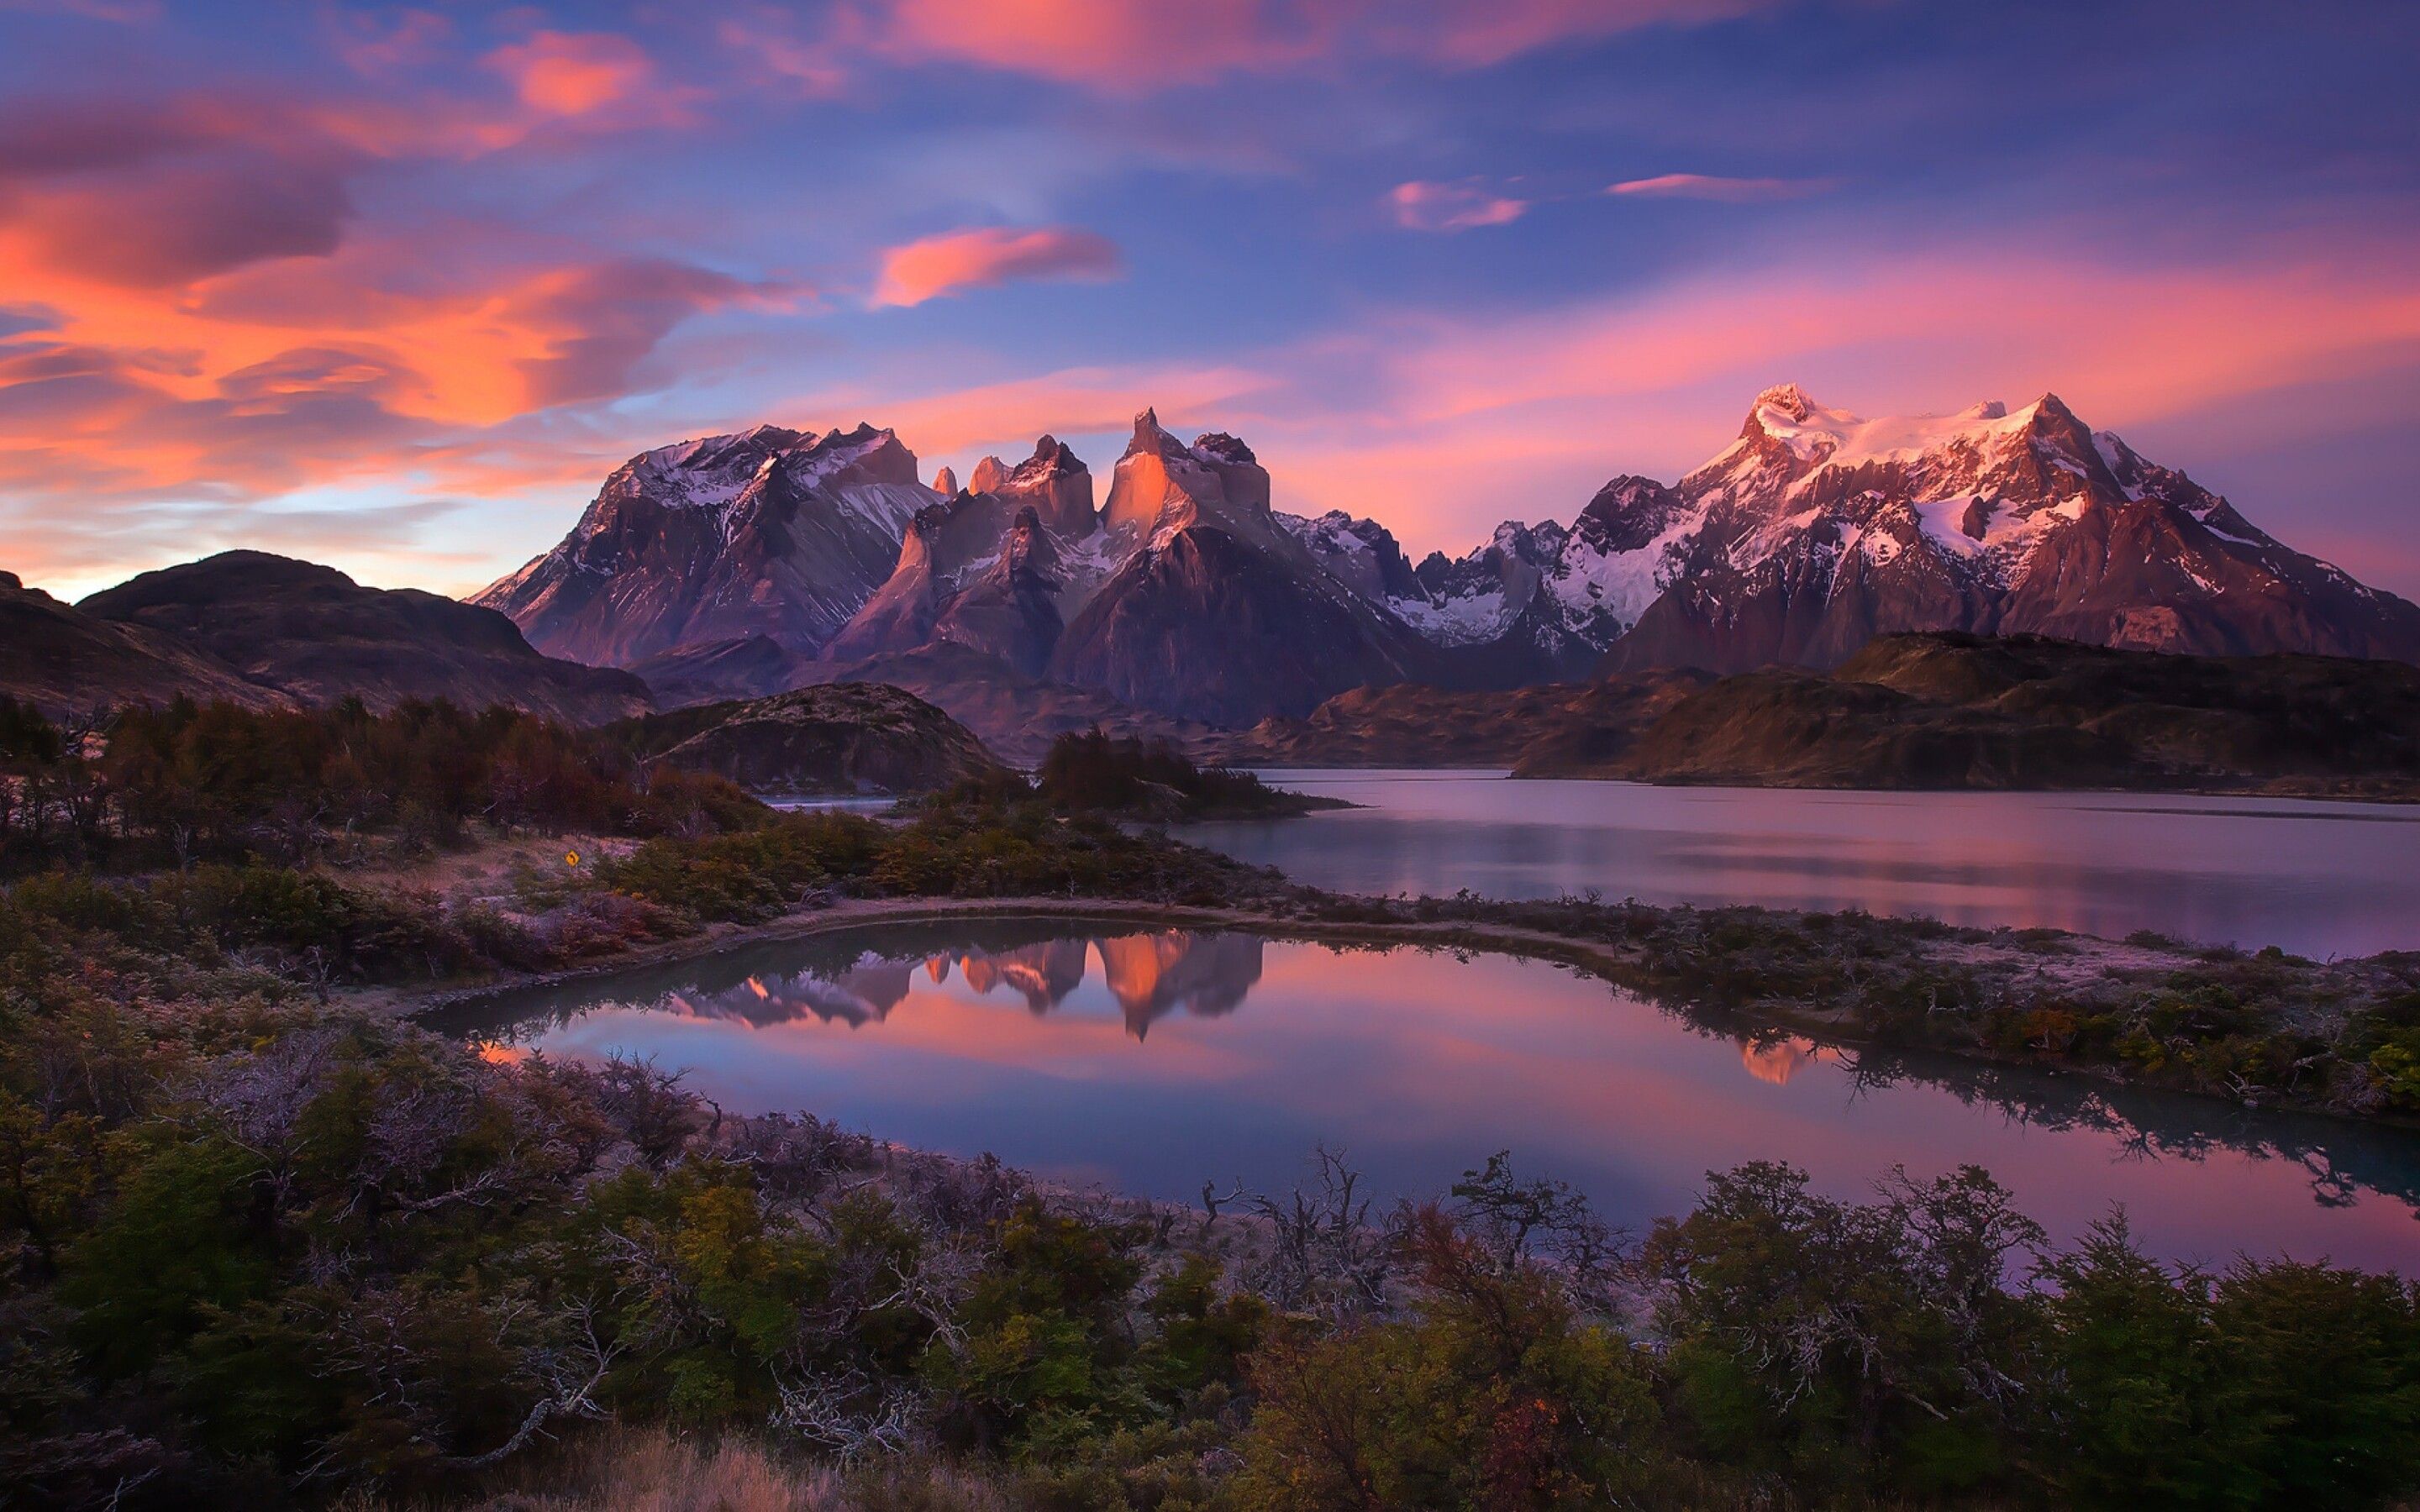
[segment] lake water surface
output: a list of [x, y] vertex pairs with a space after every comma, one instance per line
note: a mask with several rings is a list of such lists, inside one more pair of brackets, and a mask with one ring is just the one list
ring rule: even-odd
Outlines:
[[1264, 771], [1278, 785], [1369, 806], [1293, 820], [1190, 825], [1181, 835], [1320, 887], [1355, 892], [1450, 894], [1460, 888], [1511, 900], [1586, 892], [1658, 903], [1733, 903], [1927, 915], [1959, 924], [2058, 927], [2117, 938], [2144, 928], [2203, 942], [2278, 947], [2319, 958], [2420, 947], [2420, 807], [2133, 794], [1892, 793], [1671, 787], [1592, 781], [1516, 781], [1472, 771]]
[[1595, 979], [1544, 962], [1104, 924], [993, 920], [886, 927], [733, 949], [707, 959], [518, 995], [439, 1015], [435, 1026], [482, 1041], [492, 1057], [650, 1055], [735, 1113], [803, 1109], [903, 1143], [967, 1155], [987, 1151], [1050, 1176], [1190, 1202], [1207, 1180], [1277, 1193], [1294, 1186], [1314, 1145], [1342, 1148], [1387, 1196], [1435, 1195], [1495, 1149], [1512, 1149], [1521, 1168], [1575, 1181], [1614, 1219], [1635, 1226], [1688, 1208], [1706, 1170], [1767, 1157], [1800, 1163], [1827, 1193], [1857, 1197], [1895, 1164], [1926, 1177], [1971, 1161], [1992, 1169], [2060, 1240], [2122, 1202], [2147, 1243], [2167, 1257], [2223, 1259], [2242, 1249], [2420, 1273], [2420, 1135], [1920, 1056], [1854, 1056], [1792, 1037], [1758, 1040], [1739, 1026], [1686, 1021]]

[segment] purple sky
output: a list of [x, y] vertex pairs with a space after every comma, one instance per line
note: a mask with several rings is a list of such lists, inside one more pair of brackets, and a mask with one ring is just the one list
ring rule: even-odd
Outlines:
[[893, 424], [930, 470], [1059, 433], [1105, 473], [1135, 409], [1246, 437], [1275, 472], [1280, 507], [1376, 515], [1414, 551], [1466, 548], [1500, 518], [1568, 517], [1615, 471], [1674, 476], [1722, 447], [1762, 386], [1795, 379], [1825, 403], [1872, 415], [2060, 393], [2086, 419], [2220, 490], [2281, 537], [2407, 595], [2420, 595], [2420, 11], [2403, 5], [2156, 0], [1985, 7], [1883, 0], [862, 0], [821, 8], [735, 3], [390, 8], [0, 0], [0, 565], [68, 595], [233, 544], [329, 560], [371, 582], [470, 590], [554, 541], [608, 469], [637, 448], [748, 423]]

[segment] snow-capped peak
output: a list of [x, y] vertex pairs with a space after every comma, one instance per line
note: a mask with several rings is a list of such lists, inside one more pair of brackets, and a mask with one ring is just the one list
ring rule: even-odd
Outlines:
[[1752, 407], [1752, 415], [1771, 409], [1786, 424], [1804, 422], [1816, 408], [1796, 383], [1785, 383], [1763, 390], [1757, 397]]
[[1783, 444], [1798, 460], [1823, 467], [1848, 469], [1877, 461], [1906, 460], [1962, 440], [1981, 443], [2022, 433], [2032, 424], [2042, 401], [2012, 412], [1997, 401], [1983, 402], [1953, 415], [1868, 418], [1813, 404], [1792, 386], [1784, 391], [1797, 402], [1787, 406], [1761, 397], [1753, 418], [1765, 434]]

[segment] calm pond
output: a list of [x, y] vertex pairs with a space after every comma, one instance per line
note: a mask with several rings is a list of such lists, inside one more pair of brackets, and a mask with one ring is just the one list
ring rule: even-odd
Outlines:
[[1927, 915], [1958, 924], [2058, 927], [2117, 938], [2144, 928], [2198, 941], [2282, 948], [2317, 958], [2420, 948], [2420, 807], [2133, 794], [1889, 793], [1673, 787], [1588, 781], [1511, 781], [1490, 772], [1264, 771], [1276, 784], [1369, 806], [1295, 820], [1191, 825], [1178, 833], [1248, 860], [1278, 866], [1298, 881], [1344, 891], [1533, 898], [1599, 889], [1608, 901], [1745, 904]]
[[1857, 1197], [1895, 1164], [1926, 1177], [1967, 1162], [1988, 1166], [2062, 1241], [2121, 1202], [2148, 1243], [2167, 1257], [2223, 1260], [2240, 1250], [2420, 1272], [2420, 1135], [1926, 1057], [1845, 1054], [1798, 1039], [1756, 1040], [1744, 1026], [1685, 1020], [1599, 980], [1544, 962], [1059, 920], [901, 924], [737, 949], [698, 961], [520, 994], [437, 1014], [432, 1026], [482, 1041], [490, 1057], [649, 1055], [733, 1112], [803, 1110], [914, 1146], [968, 1155], [987, 1151], [1046, 1175], [1190, 1203], [1207, 1180], [1279, 1193], [1295, 1185], [1314, 1145], [1343, 1149], [1386, 1196], [1435, 1195], [1495, 1149], [1512, 1149], [1521, 1168], [1574, 1181], [1615, 1219], [1635, 1226], [1688, 1207], [1705, 1171], [1764, 1157], [1794, 1161], [1833, 1195]]

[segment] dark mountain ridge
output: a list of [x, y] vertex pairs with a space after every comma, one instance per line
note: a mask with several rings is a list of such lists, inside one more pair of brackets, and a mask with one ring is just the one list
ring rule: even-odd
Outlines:
[[84, 599], [76, 609], [96, 621], [131, 627], [206, 656], [257, 687], [307, 703], [326, 703], [352, 694], [380, 711], [407, 699], [447, 699], [469, 708], [502, 702], [572, 723], [595, 723], [647, 710], [654, 702], [645, 684], [628, 672], [547, 657], [533, 649], [511, 620], [500, 613], [423, 591], [365, 588], [334, 568], [256, 551], [234, 551], [144, 575]]
[[934, 706], [900, 688], [877, 684], [842, 684], [800, 688], [766, 698], [708, 704], [633, 719], [609, 729], [648, 762], [721, 777], [752, 790], [779, 794], [926, 792], [1005, 773], [1003, 766], [972, 733]]
[[2420, 800], [2420, 669], [2403, 662], [2288, 655], [2222, 657], [2111, 649], [2048, 638], [1927, 631], [1881, 637], [1831, 673], [1777, 666], [1726, 677], [1661, 669], [1583, 684], [1487, 691], [1401, 687], [1346, 692], [1302, 718], [1272, 718], [1246, 732], [1215, 733], [1195, 743], [1198, 757], [1235, 764], [1332, 766], [1445, 765], [1510, 767], [1514, 775], [1729, 784], [1869, 788], [2159, 789]]
[[354, 694], [380, 711], [407, 699], [448, 699], [473, 708], [500, 702], [573, 723], [593, 723], [645, 710], [654, 702], [645, 684], [629, 673], [541, 656], [504, 615], [421, 591], [366, 589], [334, 569], [259, 552], [235, 551], [137, 577], [70, 607], [0, 573], [0, 690], [55, 714], [89, 714], [137, 702], [163, 704], [180, 697], [256, 707], [323, 703]]
[[253, 682], [211, 654], [178, 638], [141, 625], [98, 618], [36, 589], [25, 589], [14, 573], [0, 573], [0, 693], [26, 702], [52, 717], [87, 716], [132, 703], [164, 704], [183, 696], [201, 702], [225, 701], [250, 707], [279, 706], [288, 702], [281, 693]]

